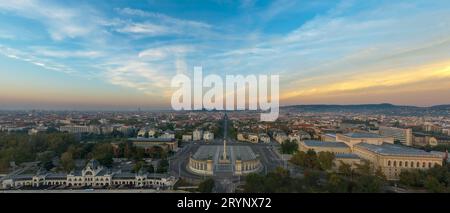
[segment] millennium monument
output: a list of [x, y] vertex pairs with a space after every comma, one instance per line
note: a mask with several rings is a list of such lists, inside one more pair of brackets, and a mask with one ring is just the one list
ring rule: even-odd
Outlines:
[[196, 154], [190, 156], [188, 166], [188, 170], [195, 174], [212, 176], [220, 174], [245, 175], [250, 173], [259, 171], [262, 168], [261, 163], [259, 158], [249, 146], [237, 145], [231, 145], [227, 146], [227, 116], [225, 113], [224, 120], [224, 136], [223, 145], [201, 145], [195, 153]]

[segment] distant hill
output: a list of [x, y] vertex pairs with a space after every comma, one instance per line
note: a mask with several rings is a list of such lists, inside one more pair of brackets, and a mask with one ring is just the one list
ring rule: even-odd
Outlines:
[[450, 105], [440, 105], [428, 107], [407, 106], [399, 105], [395, 105], [387, 103], [382, 103], [380, 104], [368, 104], [346, 105], [295, 105], [285, 106], [281, 107], [281, 110], [293, 111], [304, 112], [343, 112], [366, 113], [394, 114], [403, 115], [425, 115], [423, 114], [432, 115], [448, 115], [450, 109]]

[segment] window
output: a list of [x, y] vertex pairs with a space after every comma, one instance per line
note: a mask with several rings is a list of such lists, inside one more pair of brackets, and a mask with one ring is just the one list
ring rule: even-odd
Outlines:
[[396, 161], [394, 161], [393, 164], [394, 167], [398, 166], [397, 165]]
[[417, 169], [418, 168], [420, 167], [420, 163], [418, 161], [416, 164]]
[[424, 167], [425, 169], [426, 164], [424, 161], [422, 164], [423, 169]]
[[406, 160], [405, 165], [405, 167], [408, 167], [408, 162]]
[[389, 159], [388, 164], [388, 166], [391, 166], [391, 161]]
[[430, 161], [428, 164], [429, 169], [430, 168], [432, 167], [432, 163]]
[[402, 161], [400, 161], [399, 164], [400, 167], [402, 167]]

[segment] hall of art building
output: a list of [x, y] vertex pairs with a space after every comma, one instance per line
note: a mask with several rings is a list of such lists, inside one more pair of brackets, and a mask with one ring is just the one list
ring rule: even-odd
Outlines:
[[84, 169], [72, 172], [68, 174], [62, 173], [52, 173], [39, 171], [37, 174], [27, 174], [13, 175], [3, 178], [1, 185], [2, 189], [18, 188], [26, 186], [31, 187], [46, 187], [53, 186], [58, 187], [79, 188], [83, 187], [96, 188], [115, 186], [142, 187], [163, 188], [170, 188], [176, 183], [177, 179], [174, 177], [164, 174], [151, 174], [143, 172], [133, 173], [117, 171], [112, 172], [107, 168], [102, 166], [95, 160], [91, 160], [87, 164]]
[[188, 166], [188, 170], [195, 174], [211, 176], [220, 173], [226, 173], [236, 175], [245, 175], [250, 173], [259, 171], [262, 167], [259, 157], [257, 156], [249, 146], [226, 146], [226, 140], [224, 140], [223, 146], [217, 145], [204, 145], [199, 147], [195, 154], [190, 156]]
[[432, 152], [427, 152], [421, 149], [417, 149], [402, 145], [394, 144], [394, 138], [388, 137], [372, 133], [349, 133], [345, 134], [336, 134], [336, 141], [317, 141], [309, 140], [299, 142], [299, 151], [313, 150], [317, 152], [327, 151], [335, 154], [335, 164], [339, 166], [342, 162], [351, 164], [354, 166], [365, 161], [371, 162], [375, 168], [380, 168], [388, 180], [399, 180], [400, 171], [414, 169], [428, 169], [438, 165], [442, 165], [444, 160], [442, 155]]

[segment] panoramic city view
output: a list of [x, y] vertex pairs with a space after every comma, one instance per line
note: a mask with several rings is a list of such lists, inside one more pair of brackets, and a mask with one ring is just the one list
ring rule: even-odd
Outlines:
[[[334, 1], [319, 0], [301, 1], [276, 0], [204, 1], [106, 1], [0, 0], [0, 193], [10, 194], [25, 193], [228, 193], [450, 193], [450, 160], [448, 154], [450, 147], [450, 1], [354, 1], [350, 0]], [[186, 199], [182, 207], [191, 207]]]

